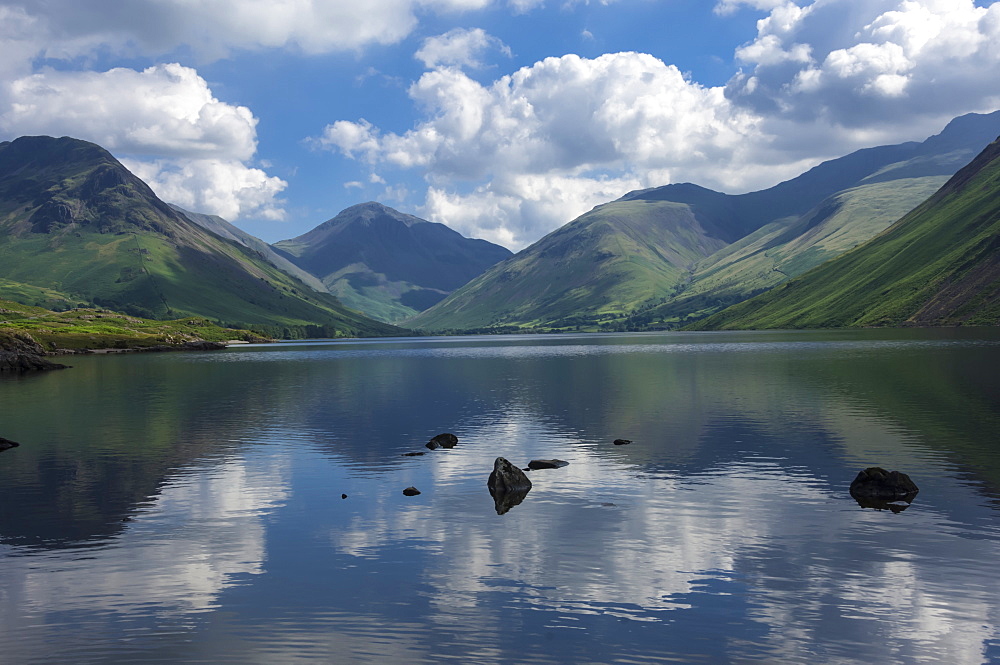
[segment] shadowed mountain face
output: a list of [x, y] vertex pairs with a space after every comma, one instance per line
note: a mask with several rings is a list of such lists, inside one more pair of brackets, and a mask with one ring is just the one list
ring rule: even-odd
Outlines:
[[970, 114], [952, 121], [941, 134], [922, 141], [862, 150], [822, 164], [791, 180], [758, 192], [732, 196], [687, 183], [633, 192], [612, 203], [599, 206], [483, 274], [434, 307], [411, 320], [408, 325], [427, 330], [536, 327], [558, 329], [636, 329], [674, 327], [692, 317], [702, 317], [767, 290], [869, 240], [927, 198], [1000, 132], [1000, 112], [987, 115]]
[[401, 213], [378, 203], [371, 202], [350, 207], [306, 234], [274, 244], [276, 250], [300, 268], [318, 277], [326, 287], [346, 304], [376, 318], [388, 321], [399, 321], [426, 309], [494, 264], [511, 256], [511, 251], [486, 241], [466, 238], [446, 226]]
[[800, 278], [751, 300], [727, 309], [699, 324], [706, 329], [929, 325], [997, 325], [1000, 321], [1000, 138], [954, 176], [937, 193], [882, 234], [857, 249], [820, 266]]
[[101, 147], [81, 140], [38, 136], [0, 143], [0, 293], [14, 300], [32, 293], [47, 293], [71, 303], [91, 303], [151, 318], [177, 318], [194, 315], [242, 327], [254, 327], [273, 335], [380, 335], [398, 333], [398, 329], [373, 321], [347, 309], [328, 294], [316, 292], [266, 261], [260, 254], [198, 226], [157, 198], [150, 188]]

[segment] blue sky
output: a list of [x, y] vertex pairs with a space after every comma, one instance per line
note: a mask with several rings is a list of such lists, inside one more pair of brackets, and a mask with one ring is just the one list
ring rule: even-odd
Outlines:
[[352, 204], [374, 200], [452, 227], [518, 250], [585, 211], [633, 189], [689, 181], [731, 193], [768, 187], [825, 160], [862, 147], [925, 138], [959, 114], [1000, 109], [1000, 2], [961, 0], [393, 0], [127, 0], [0, 0], [0, 140], [28, 134], [68, 135], [97, 142], [110, 150], [166, 200], [199, 212], [219, 214], [268, 242], [300, 235]]

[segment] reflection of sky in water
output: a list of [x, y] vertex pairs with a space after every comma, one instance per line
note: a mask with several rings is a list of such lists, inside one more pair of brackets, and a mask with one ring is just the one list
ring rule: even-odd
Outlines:
[[[881, 354], [972, 345], [962, 342], [796, 342], [799, 356], [778, 369], [765, 356], [787, 350], [786, 342], [722, 343], [698, 352], [721, 355], [720, 361], [696, 362], [678, 345], [628, 337], [622, 345], [547, 340], [466, 346], [427, 341], [322, 345], [222, 354], [219, 368], [319, 353], [289, 380], [233, 381], [234, 389], [258, 395], [268, 408], [218, 420], [229, 453], [201, 458], [168, 475], [155, 495], [117, 535], [85, 547], [51, 550], [0, 545], [0, 649], [3, 662], [360, 662], [606, 662], [959, 663], [998, 662], [1000, 524], [991, 498], [937, 441], [935, 429], [907, 422], [858, 391], [843, 363], [857, 351], [862, 366]], [[913, 506], [899, 514], [860, 509], [845, 491], [852, 476], [872, 459], [913, 472], [922, 489]], [[497, 455], [523, 466], [533, 457], [569, 460], [566, 468], [530, 472], [535, 486], [521, 505], [498, 517], [485, 481]], [[462, 415], [459, 447], [407, 459], [400, 453], [420, 449], [424, 414], [440, 422], [440, 400]], [[643, 355], [605, 375], [602, 356]], [[799, 374], [805, 355], [816, 353], [837, 361]], [[425, 374], [427, 357], [441, 360], [442, 375]], [[609, 444], [617, 431], [636, 439], [630, 447]], [[383, 371], [366, 362], [387, 357], [401, 362]], [[187, 357], [154, 360], [149, 366], [187, 364]], [[587, 376], [600, 378], [598, 390], [575, 384]], [[401, 495], [408, 484], [422, 489], [418, 498]], [[401, 423], [379, 423], [384, 413], [397, 413]], [[640, 386], [614, 384], [614, 371]], [[346, 371], [330, 355], [359, 365]], [[531, 359], [552, 363], [536, 371]], [[507, 358], [523, 359], [513, 371]]]

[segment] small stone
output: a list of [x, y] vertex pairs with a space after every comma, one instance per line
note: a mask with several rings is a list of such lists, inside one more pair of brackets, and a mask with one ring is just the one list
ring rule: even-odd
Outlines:
[[426, 445], [426, 446], [432, 450], [436, 449], [437, 447], [448, 448], [454, 448], [458, 442], [457, 436], [451, 433], [441, 433], [432, 438]]
[[550, 459], [546, 460], [531, 460], [528, 465], [528, 468], [532, 470], [561, 468], [569, 465], [569, 463], [565, 461], [556, 459]]
[[343, 499], [347, 499], [348, 497], [348, 495], [346, 494], [342, 494], [341, 497]]
[[421, 456], [426, 454], [425, 452], [421, 451], [419, 452], [415, 452], [405, 453], [401, 455], [403, 456], [410, 457], [417, 456]]
[[415, 496], [421, 494], [419, 490], [412, 486], [404, 489], [403, 494], [407, 496]]
[[529, 478], [517, 467], [504, 458], [498, 457], [495, 461], [493, 470], [488, 479], [488, 489], [495, 502], [495, 508], [498, 515], [503, 515], [513, 507], [520, 504], [533, 486]]
[[615, 445], [627, 445], [632, 443], [632, 440], [624, 439], [615, 439], [613, 443]]

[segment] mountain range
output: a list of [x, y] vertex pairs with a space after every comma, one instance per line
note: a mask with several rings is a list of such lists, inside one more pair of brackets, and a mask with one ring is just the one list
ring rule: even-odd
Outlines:
[[148, 318], [206, 317], [231, 327], [251, 328], [276, 336], [343, 336], [400, 334], [402, 330], [347, 309], [330, 294], [315, 290], [271, 263], [259, 252], [207, 230], [157, 198], [151, 189], [103, 148], [74, 138], [24, 137], [0, 144], [0, 294], [13, 300], [62, 308], [89, 303]]
[[586, 213], [517, 253], [374, 202], [353, 206], [301, 236], [270, 245], [222, 219], [167, 205], [102, 147], [72, 138], [24, 137], [0, 144], [0, 298], [58, 309], [90, 304], [150, 318], [198, 317], [279, 337], [397, 335], [406, 332], [389, 322], [424, 331], [631, 330], [678, 328], [701, 320], [705, 327], [800, 327], [854, 325], [930, 325], [995, 322], [997, 153], [1000, 113], [957, 117], [939, 134], [924, 141], [866, 149], [821, 164], [798, 177], [761, 191], [733, 196], [686, 183], [632, 192]]
[[513, 255], [508, 249], [482, 240], [466, 238], [444, 225], [399, 212], [375, 201], [350, 207], [302, 236], [276, 243], [273, 248], [281, 257], [319, 279], [324, 289], [337, 296], [344, 304], [382, 321], [397, 322], [407, 319], [428, 308], [493, 265]]
[[753, 299], [731, 307], [692, 326], [701, 329], [792, 328], [892, 326], [996, 325], [1000, 320], [1000, 142], [998, 138], [930, 198], [871, 241]]
[[769, 289], [871, 239], [931, 195], [1000, 133], [1000, 112], [985, 115], [971, 114], [954, 119], [941, 133], [924, 141], [866, 149], [819, 165], [796, 178], [758, 192], [732, 196], [687, 183], [637, 191], [588, 212], [479, 276], [438, 304], [408, 321], [407, 326], [430, 331], [463, 330], [588, 330], [670, 328], [713, 313]]

